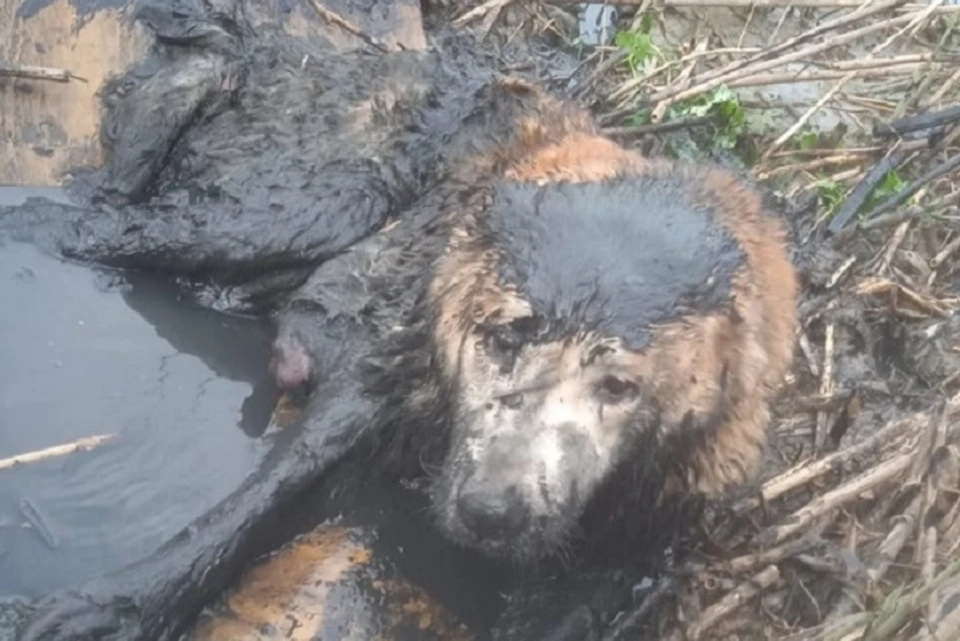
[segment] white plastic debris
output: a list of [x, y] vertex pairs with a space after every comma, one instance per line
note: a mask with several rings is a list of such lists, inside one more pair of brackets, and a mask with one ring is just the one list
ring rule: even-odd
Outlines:
[[618, 14], [615, 7], [604, 3], [581, 3], [579, 7], [579, 37], [582, 44], [590, 46], [606, 45], [610, 43], [614, 37], [616, 32], [615, 26]]

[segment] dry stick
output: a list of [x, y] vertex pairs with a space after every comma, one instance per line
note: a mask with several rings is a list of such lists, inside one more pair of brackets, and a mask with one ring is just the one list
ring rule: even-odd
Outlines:
[[899, 599], [896, 607], [890, 615], [871, 626], [863, 637], [864, 641], [883, 641], [890, 638], [907, 623], [908, 617], [928, 599], [930, 594], [935, 591], [960, 572], [960, 559], [956, 559], [931, 582], [924, 585], [913, 592]]
[[931, 268], [936, 269], [956, 252], [960, 247], [960, 235], [958, 235], [939, 251], [929, 262]]
[[68, 71], [63, 69], [47, 67], [24, 65], [0, 65], [0, 77], [15, 77], [27, 79], [44, 80], [63, 83], [67, 83], [72, 79], [79, 80], [83, 82], [87, 82], [87, 80], [75, 75]]
[[738, 48], [718, 48], [704, 51], [696, 50], [674, 60], [669, 61], [653, 69], [645, 74], [626, 81], [610, 94], [609, 100], [617, 100], [635, 91], [638, 87], [666, 70], [686, 63], [699, 58], [733, 54], [754, 53], [763, 49], [758, 48]]
[[848, 70], [878, 67], [885, 67], [890, 65], [908, 63], [951, 62], [960, 62], [960, 55], [946, 54], [934, 52], [925, 54], [906, 54], [883, 58], [844, 60], [834, 62], [824, 63], [823, 68], [839, 70]]
[[772, 43], [778, 38], [783, 25], [787, 17], [791, 11], [791, 7], [786, 7], [780, 12], [780, 16], [775, 27], [770, 34], [769, 38], [767, 40], [767, 47], [773, 46]]
[[785, 143], [793, 137], [809, 120], [818, 111], [842, 89], [845, 84], [859, 74], [860, 70], [854, 70], [846, 74], [828, 91], [813, 105], [792, 125], [777, 138], [761, 157], [761, 161], [765, 161]]
[[453, 26], [459, 28], [464, 26], [471, 21], [477, 18], [482, 17], [493, 10], [498, 10], [503, 6], [513, 0], [487, 0], [487, 1], [461, 15], [453, 21]]
[[[771, 60], [767, 59], [825, 32], [838, 28], [880, 12], [894, 8], [904, 2], [899, 1], [875, 4], [865, 9], [859, 9], [839, 19], [826, 23], [755, 55], [699, 77], [697, 86], [689, 88], [680, 86], [668, 88], [652, 95], [649, 100], [654, 103], [669, 99], [675, 102], [697, 94], [708, 91], [734, 79], [788, 62], [807, 57], [833, 47], [841, 45], [895, 23], [907, 22], [910, 16], [904, 16], [848, 32], [788, 55]], [[755, 67], [751, 66], [756, 62], [761, 63]]]
[[610, 136], [621, 135], [640, 136], [677, 130], [682, 129], [687, 129], [708, 124], [714, 120], [711, 116], [698, 116], [700, 117], [683, 118], [657, 123], [638, 126], [606, 127], [601, 130], [604, 135]]
[[[833, 375], [834, 363], [834, 342], [835, 326], [832, 322], [827, 325], [825, 332], [822, 375], [820, 382], [819, 393], [823, 395], [832, 394], [834, 387]], [[818, 453], [822, 452], [826, 439], [829, 413], [825, 411], [817, 411], [816, 424], [814, 439], [814, 450]]]
[[928, 615], [927, 625], [913, 637], [913, 641], [956, 641], [960, 636], [960, 581], [955, 580], [950, 584], [936, 587], [931, 595], [931, 600], [937, 592], [945, 593], [943, 599], [938, 599], [934, 606], [934, 612]]
[[[898, 225], [891, 237], [881, 258], [874, 271], [875, 274], [882, 274], [887, 272], [895, 254], [903, 242], [913, 219], [908, 219]], [[899, 291], [904, 291], [907, 289], [901, 286]]]
[[747, 554], [727, 560], [708, 565], [700, 564], [690, 564], [688, 569], [692, 572], [703, 571], [736, 575], [755, 570], [760, 567], [778, 563], [785, 559], [794, 557], [808, 551], [817, 546], [820, 542], [811, 537], [804, 537], [772, 548], [755, 553]]
[[828, 233], [837, 234], [849, 221], [856, 213], [883, 178], [898, 165], [905, 158], [905, 153], [899, 152], [881, 159], [861, 180], [833, 217], [828, 227]]
[[924, 209], [918, 206], [914, 206], [907, 209], [889, 214], [878, 216], [855, 226], [847, 228], [837, 235], [838, 238], [842, 235], [854, 229], [858, 229], [864, 231], [874, 230], [901, 224], [902, 222], [915, 219], [920, 217], [925, 213]]
[[833, 453], [823, 458], [809, 461], [799, 464], [764, 483], [759, 497], [747, 497], [734, 504], [732, 509], [735, 514], [741, 515], [775, 499], [792, 490], [830, 472], [839, 470], [847, 463], [858, 458], [882, 445], [892, 444], [906, 439], [918, 421], [918, 417], [911, 417], [893, 422], [885, 426], [867, 438], [844, 449]]
[[855, 263], [857, 259], [856, 255], [852, 255], [845, 259], [844, 261], [828, 279], [825, 285], [826, 289], [833, 289], [850, 269]]
[[677, 592], [677, 579], [672, 576], [665, 576], [659, 580], [657, 584], [643, 599], [640, 605], [612, 625], [604, 636], [602, 641], [616, 641], [627, 637], [626, 631], [638, 627], [650, 613], [656, 610], [666, 598]]
[[459, 28], [463, 27], [471, 21], [477, 18], [483, 17], [492, 12], [499, 13], [506, 5], [511, 3], [514, 0], [487, 0], [487, 1], [462, 15], [453, 21], [453, 26]]
[[[807, 334], [802, 330], [798, 332], [798, 344], [807, 362], [810, 373], [815, 377], [818, 377], [820, 371], [810, 343]], [[757, 500], [757, 505], [752, 507], [756, 507], [760, 505], [760, 500]], [[737, 511], [737, 505], [735, 505], [733, 510]]]
[[914, 15], [913, 19], [904, 28], [888, 38], [885, 42], [880, 45], [879, 49], [883, 49], [890, 45], [894, 40], [907, 31], [911, 31], [911, 36], [915, 35], [916, 31], [923, 22], [927, 20], [930, 16], [938, 10], [943, 3], [943, 0], [934, 0], [928, 4], [928, 7]]
[[911, 502], [905, 511], [899, 516], [896, 524], [879, 546], [876, 559], [867, 572], [870, 581], [875, 585], [881, 581], [890, 567], [902, 550], [910, 534], [914, 527], [921, 510], [922, 502], [922, 497], [918, 494]]
[[869, 212], [869, 214], [865, 217], [869, 218], [889, 211], [899, 206], [905, 202], [923, 187], [932, 181], [960, 167], [960, 155], [959, 153], [933, 168], [910, 183], [897, 194], [885, 201]]
[[[945, 552], [945, 556], [952, 557], [960, 547], [960, 511], [956, 511], [952, 522], [948, 527], [942, 538], [946, 548]], [[960, 499], [956, 505], [960, 506]]]
[[35, 462], [46, 459], [79, 451], [89, 450], [115, 438], [116, 434], [102, 434], [78, 439], [72, 442], [43, 449], [0, 460], [0, 470], [13, 467], [17, 465]]
[[[760, 8], [769, 7], [787, 7], [820, 8], [828, 9], [832, 8], [857, 7], [864, 4], [864, 0], [663, 0], [664, 6], [691, 7], [743, 7], [747, 6]], [[631, 4], [630, 0], [613, 0], [611, 4]]]
[[[929, 526], [926, 531], [923, 540], [923, 559], [921, 577], [925, 583], [929, 583], [934, 577], [936, 571], [937, 530], [935, 526]], [[935, 589], [931, 594], [927, 606], [927, 621], [932, 624], [935, 618], [939, 597], [938, 593]]]
[[756, 9], [757, 8], [755, 3], [751, 3], [750, 6], [748, 15], [740, 32], [740, 34], [737, 40], [737, 46], [741, 47], [748, 31], [753, 21]]
[[[926, 499], [923, 492], [919, 492], [912, 500], [891, 531], [879, 546], [877, 558], [867, 572], [870, 582], [875, 585], [881, 581], [892, 563], [896, 560], [917, 524], [922, 520]], [[936, 420], [930, 422], [913, 452], [914, 459], [906, 483], [910, 485], [919, 482], [927, 471], [930, 463], [930, 453], [936, 442], [939, 434], [947, 423], [949, 408], [945, 405], [940, 411]]]
[[742, 583], [716, 603], [704, 610], [700, 617], [687, 629], [687, 635], [692, 641], [696, 641], [703, 633], [722, 619], [733, 612], [746, 602], [780, 581], [780, 574], [776, 565], [770, 565], [749, 580]]
[[[779, 44], [764, 50], [743, 60], [733, 62], [722, 68], [705, 73], [697, 79], [702, 82], [726, 75], [759, 61], [772, 57], [795, 46], [803, 43], [819, 35], [845, 26], [878, 13], [892, 9], [904, 4], [906, 0], [895, 0], [890, 2], [872, 3], [863, 3], [860, 8], [835, 20], [824, 23]], [[687, 87], [677, 87], [671, 91], [679, 92]]]
[[[847, 74], [841, 70], [818, 70], [820, 71], [764, 73], [746, 76], [725, 84], [731, 88], [749, 86], [760, 86], [774, 84], [799, 83], [841, 79]], [[876, 66], [866, 66], [857, 76], [862, 79], [882, 78], [912, 74], [922, 68], [923, 63], [907, 63], [894, 64], [888, 67]]]
[[957, 82], [960, 81], [960, 67], [941, 85], [941, 87], [925, 101], [926, 106], [936, 105], [941, 101], [948, 91], [950, 91]]
[[[322, 19], [333, 25], [341, 28], [364, 41], [367, 44], [383, 52], [387, 53], [391, 51], [383, 42], [366, 33], [358, 27], [338, 14], [324, 7], [319, 0], [308, 0], [311, 5]], [[397, 43], [400, 50], [404, 49], [403, 45]]]
[[807, 172], [811, 172], [824, 167], [839, 165], [843, 165], [855, 163], [860, 164], [865, 160], [861, 155], [844, 153], [837, 153], [837, 154], [793, 164], [781, 165], [768, 170], [757, 172], [756, 177], [760, 180], [765, 180], [786, 173]]
[[[814, 148], [804, 150], [800, 149], [796, 150], [790, 150], [778, 152], [775, 156], [780, 157], [788, 156], [807, 157], [815, 157], [836, 154], [837, 150], [833, 148]], [[866, 155], [883, 154], [889, 151], [889, 146], [854, 147], [846, 148], [842, 151], [847, 154], [859, 154]], [[898, 148], [901, 151], [913, 151], [928, 148], [930, 144], [925, 140], [912, 140], [903, 142]]]
[[[773, 152], [777, 150], [802, 128], [810, 118], [840, 91], [846, 83], [857, 76], [859, 71], [855, 69], [842, 77], [839, 81], [812, 106], [768, 148], [760, 159], [766, 161]], [[930, 10], [922, 12], [896, 33], [891, 36], [885, 41], [871, 50], [867, 60], [873, 60], [877, 54], [888, 46], [905, 31], [919, 24], [929, 16], [930, 11], [937, 6], [931, 6]]]
[[960, 105], [945, 109], [897, 119], [889, 123], [877, 123], [871, 132], [874, 137], [898, 137], [908, 133], [944, 126], [960, 119]]
[[769, 527], [758, 535], [757, 540], [763, 545], [777, 545], [806, 527], [816, 519], [828, 512], [852, 501], [864, 492], [897, 476], [909, 468], [915, 453], [910, 451], [885, 461], [848, 482], [818, 497], [786, 518], [781, 524]]

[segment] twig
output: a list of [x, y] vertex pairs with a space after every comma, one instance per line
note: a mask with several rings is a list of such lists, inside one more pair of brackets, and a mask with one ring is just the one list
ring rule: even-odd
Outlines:
[[51, 550], [56, 550], [59, 546], [59, 541], [47, 522], [30, 499], [26, 498], [22, 498], [20, 502], [20, 512], [30, 526]]
[[899, 152], [881, 159], [863, 178], [833, 217], [828, 227], [828, 232], [833, 235], [839, 232], [857, 212], [882, 179], [904, 159], [905, 153]]
[[855, 499], [865, 491], [892, 479], [909, 468], [914, 456], [915, 452], [909, 451], [883, 462], [848, 482], [818, 497], [786, 518], [782, 524], [769, 527], [757, 537], [762, 545], [777, 545], [805, 528], [817, 518]]
[[762, 181], [786, 173], [809, 172], [814, 172], [819, 169], [832, 166], [840, 166], [854, 163], [859, 164], [863, 162], [864, 158], [858, 154], [838, 153], [828, 156], [814, 159], [794, 164], [786, 164], [758, 171], [756, 173], [757, 178]]
[[462, 15], [453, 21], [453, 27], [461, 28], [473, 20], [479, 18], [484, 17], [493, 12], [498, 15], [503, 8], [514, 0], [487, 0], [487, 1]]
[[[841, 70], [818, 70], [806, 72], [787, 72], [767, 73], [745, 76], [725, 84], [730, 88], [743, 87], [766, 86], [774, 84], [800, 83], [842, 79], [848, 72]], [[899, 63], [888, 67], [869, 67], [862, 69], [858, 75], [859, 79], [881, 78], [912, 74], [922, 67], [922, 63]]]
[[[894, 1], [865, 4], [858, 9], [835, 20], [821, 24], [803, 33], [789, 39], [777, 45], [773, 46], [745, 59], [733, 62], [722, 68], [704, 74], [697, 80], [704, 82], [725, 76], [731, 73], [744, 68], [756, 62], [771, 58], [795, 46], [803, 43], [821, 34], [835, 30], [878, 13], [893, 9], [901, 5], [905, 4], [905, 0], [892, 0]], [[678, 87], [671, 90], [678, 92], [684, 87]]]
[[[834, 386], [833, 376], [834, 362], [834, 341], [835, 327], [834, 323], [828, 323], [825, 332], [822, 373], [819, 392], [822, 396], [832, 394]], [[816, 427], [814, 438], [814, 448], [817, 453], [822, 452], [827, 436], [828, 413], [823, 410], [817, 412]]]
[[929, 106], [938, 104], [943, 98], [954, 86], [960, 79], [960, 68], [958, 68], [928, 99], [923, 103], [928, 106]]
[[[838, 150], [832, 148], [820, 148], [802, 149], [781, 151], [776, 153], [774, 157], [784, 157], [788, 156], [805, 157], [817, 157], [835, 154]], [[882, 146], [852, 147], [843, 149], [843, 153], [848, 154], [873, 155], [886, 153], [891, 148], [887, 145]], [[915, 151], [920, 149], [929, 148], [929, 143], [925, 140], [912, 140], [903, 142], [896, 148], [900, 151]]]
[[77, 76], [69, 71], [63, 69], [39, 66], [21, 65], [0, 65], [0, 77], [15, 77], [27, 79], [44, 80], [63, 83], [67, 83], [72, 79], [87, 83], [87, 79]]
[[[904, 285], [883, 277], [863, 279], [854, 289], [855, 293], [859, 295], [885, 295], [905, 300], [912, 304], [926, 316], [945, 318], [950, 315], [936, 300], [925, 296]], [[888, 270], [892, 254], [890, 250], [896, 248], [903, 238], [905, 226], [910, 221], [904, 221], [895, 232], [894, 237], [877, 269], [877, 273]]]
[[677, 592], [677, 582], [674, 576], [664, 576], [658, 583], [644, 598], [640, 605], [610, 627], [609, 631], [603, 636], [603, 641], [615, 641], [623, 639], [626, 631], [636, 627], [668, 597]]
[[734, 80], [792, 62], [807, 58], [827, 50], [844, 45], [888, 28], [910, 22], [913, 16], [908, 14], [855, 29], [833, 37], [805, 48], [777, 58], [760, 62], [747, 68], [742, 68], [723, 74], [684, 90], [669, 88], [652, 95], [650, 101], [664, 106], [664, 110], [671, 104], [712, 90], [724, 84], [729, 84]]
[[[923, 540], [923, 559], [921, 575], [922, 580], [927, 584], [932, 581], [936, 572], [936, 554], [938, 533], [935, 526], [929, 526], [926, 531]], [[927, 606], [927, 621], [932, 623], [935, 619], [938, 602], [938, 595], [935, 589], [931, 594]]]
[[926, 602], [930, 595], [960, 571], [960, 559], [955, 559], [938, 577], [911, 593], [899, 599], [893, 611], [885, 617], [875, 620], [863, 637], [864, 641], [884, 641], [892, 637], [906, 623], [909, 616]]
[[719, 621], [733, 612], [746, 602], [780, 581], [780, 573], [776, 565], [770, 565], [749, 580], [742, 583], [716, 603], [707, 608], [701, 615], [688, 629], [688, 636], [692, 641], [696, 641], [707, 630], [713, 626]]
[[956, 120], [960, 120], [960, 105], [937, 111], [901, 118], [890, 123], [878, 123], [873, 128], [872, 135], [876, 137], [894, 137], [917, 131], [939, 127], [949, 124]]
[[960, 235], [958, 235], [939, 251], [929, 262], [931, 268], [936, 269], [954, 254], [960, 247]]
[[807, 552], [821, 543], [814, 538], [807, 536], [772, 548], [722, 561], [707, 566], [692, 564], [690, 570], [695, 571], [714, 572], [735, 575], [753, 571], [760, 567], [778, 563], [785, 559], [794, 557], [802, 553]]
[[857, 69], [865, 69], [879, 67], [888, 67], [892, 65], [911, 63], [944, 62], [955, 63], [960, 61], [960, 55], [936, 53], [906, 54], [883, 58], [874, 58], [843, 60], [822, 64], [824, 68], [847, 71]]
[[854, 254], [845, 259], [833, 274], [828, 279], [825, 286], [827, 289], [831, 289], [835, 287], [843, 277], [855, 263], [858, 257]]
[[[338, 14], [324, 7], [319, 0], [307, 0], [322, 19], [333, 25], [341, 28], [364, 41], [367, 44], [385, 53], [391, 52], [391, 49], [378, 39], [368, 34], [352, 23]], [[406, 48], [398, 42], [397, 46], [401, 51]]]
[[[663, 0], [664, 6], [711, 7], [738, 7], [755, 6], [759, 8], [766, 7], [780, 7], [827, 8], [857, 7], [864, 4], [864, 0]], [[613, 0], [612, 4], [632, 4], [631, 0]]]
[[698, 117], [683, 118], [638, 126], [608, 127], [602, 129], [602, 133], [609, 136], [623, 135], [636, 136], [640, 136], [696, 127], [708, 124], [714, 120], [712, 116], [702, 116]]
[[809, 461], [799, 464], [766, 482], [761, 489], [759, 497], [747, 497], [734, 504], [732, 509], [735, 514], [741, 515], [775, 499], [792, 490], [830, 472], [840, 470], [846, 464], [883, 445], [895, 444], [916, 430], [917, 417], [912, 417], [890, 423], [865, 439], [842, 450], [833, 453], [823, 458]]
[[869, 212], [866, 217], [872, 217], [886, 212], [896, 208], [905, 202], [924, 186], [930, 182], [960, 167], [960, 154], [958, 154], [931, 169], [910, 183], [895, 195], [885, 201]]
[[[800, 330], [798, 338], [798, 344], [804, 356], [811, 374], [816, 377], [819, 377], [820, 370], [813, 352], [813, 350], [806, 332]], [[758, 500], [757, 506], [759, 506], [759, 502]]]
[[818, 111], [840, 91], [846, 83], [858, 75], [859, 70], [854, 70], [842, 76], [836, 84], [828, 91], [813, 105], [792, 125], [777, 138], [764, 153], [761, 158], [762, 162], [768, 160], [771, 154], [778, 150], [781, 146], [793, 137], [809, 120], [814, 114]]
[[879, 546], [877, 558], [868, 570], [868, 576], [873, 584], [878, 584], [886, 574], [890, 566], [900, 553], [916, 523], [922, 504], [922, 497], [918, 494], [911, 502], [905, 511], [897, 517], [897, 522]]
[[79, 451], [85, 451], [98, 446], [114, 438], [116, 434], [105, 434], [81, 438], [69, 443], [58, 445], [0, 460], [0, 470], [13, 467], [22, 464], [30, 463]]
[[[927, 626], [914, 637], [912, 641], [956, 641], [960, 625], [960, 581], [955, 579], [948, 584], [935, 587], [929, 598], [934, 601], [934, 611], [928, 615]], [[935, 598], [942, 592], [942, 598]]]
[[[873, 271], [876, 275], [887, 273], [890, 265], [896, 252], [905, 239], [908, 230], [912, 221], [910, 220], [905, 220], [898, 225], [888, 242], [884, 251], [881, 256], [879, 261]], [[862, 286], [857, 289], [862, 291], [863, 290]], [[901, 292], [906, 288], [900, 287]]]

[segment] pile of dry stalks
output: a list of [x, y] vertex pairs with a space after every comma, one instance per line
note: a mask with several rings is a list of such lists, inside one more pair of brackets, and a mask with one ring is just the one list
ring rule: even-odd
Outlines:
[[[960, 6], [940, 1], [925, 3], [851, 1], [636, 0], [612, 3], [621, 12], [612, 44], [583, 50], [577, 75], [565, 75], [568, 90], [593, 108], [608, 133], [649, 153], [677, 153], [676, 139], [740, 125], [721, 149], [744, 159], [751, 175], [786, 198], [797, 235], [797, 260], [805, 280], [796, 365], [779, 404], [768, 468], [757, 487], [715, 510], [701, 534], [699, 550], [641, 598], [637, 609], [622, 617], [608, 639], [938, 640], [960, 639], [960, 331], [958, 286], [960, 133]], [[495, 37], [497, 23], [534, 25], [575, 46], [578, 8], [567, 2], [532, 4], [493, 0], [463, 13], [458, 24]], [[744, 127], [751, 118], [766, 127]]]

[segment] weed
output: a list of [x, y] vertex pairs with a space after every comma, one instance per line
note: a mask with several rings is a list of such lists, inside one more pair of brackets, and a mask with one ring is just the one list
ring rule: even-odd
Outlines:
[[816, 182], [816, 187], [819, 203], [824, 210], [823, 219], [831, 217], [846, 199], [846, 191], [842, 184], [835, 181], [828, 177], [822, 175]]
[[649, 12], [640, 17], [638, 28], [620, 31], [616, 34], [614, 42], [617, 47], [624, 49], [627, 53], [625, 61], [632, 74], [648, 71], [653, 64], [664, 59], [664, 55], [654, 42], [651, 34], [653, 27], [653, 20]]
[[706, 94], [700, 95], [672, 106], [667, 110], [666, 119], [693, 118], [711, 116], [713, 120], [709, 136], [708, 151], [714, 152], [734, 149], [743, 133], [745, 133], [747, 121], [744, 110], [737, 95], [726, 86], [722, 86]]

